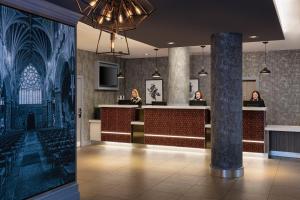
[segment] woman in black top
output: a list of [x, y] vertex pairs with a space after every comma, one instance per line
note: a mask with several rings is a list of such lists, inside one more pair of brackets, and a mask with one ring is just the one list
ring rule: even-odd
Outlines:
[[133, 89], [131, 93], [131, 100], [132, 104], [142, 105], [140, 104], [142, 104], [142, 100], [139, 95], [139, 93], [137, 89]]
[[196, 91], [195, 93], [194, 100], [197, 101], [204, 101], [202, 92], [200, 91]]
[[250, 101], [254, 101], [258, 102], [259, 106], [261, 107], [265, 107], [265, 105], [264, 101], [261, 97], [260, 93], [259, 92], [255, 90], [254, 92], [253, 90]]

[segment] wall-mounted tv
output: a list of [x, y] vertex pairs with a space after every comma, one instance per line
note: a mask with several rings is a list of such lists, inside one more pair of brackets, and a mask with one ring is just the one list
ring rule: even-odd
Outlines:
[[99, 61], [99, 62], [96, 63], [97, 72], [96, 70], [96, 89], [99, 90], [118, 90], [119, 88], [118, 79], [117, 75], [119, 70], [119, 65], [115, 63], [112, 63]]

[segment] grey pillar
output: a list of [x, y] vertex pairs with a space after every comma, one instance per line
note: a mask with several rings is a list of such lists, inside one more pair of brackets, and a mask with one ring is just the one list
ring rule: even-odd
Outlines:
[[189, 97], [189, 90], [190, 68], [190, 57], [188, 47], [177, 47], [175, 48], [170, 48], [168, 52], [169, 56], [169, 69], [168, 90], [168, 105], [188, 105]]
[[212, 141], [211, 164], [211, 173], [213, 176], [217, 176], [225, 178], [233, 178], [243, 176], [242, 143], [242, 34], [236, 33], [218, 33], [211, 36], [211, 95], [212, 93], [211, 112], [212, 119], [211, 123], [212, 127], [211, 143]]

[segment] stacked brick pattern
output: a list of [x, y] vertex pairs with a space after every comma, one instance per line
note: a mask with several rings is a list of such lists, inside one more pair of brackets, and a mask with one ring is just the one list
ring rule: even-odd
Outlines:
[[[264, 141], [264, 136], [265, 132], [264, 131], [266, 122], [265, 117], [265, 111], [243, 111], [243, 139], [246, 140]], [[251, 152], [259, 152], [263, 153], [264, 151], [264, 144], [260, 143], [253, 143], [245, 142], [244, 141], [243, 146], [244, 151]]]
[[264, 153], [264, 144], [262, 143], [257, 143], [243, 142], [243, 151], [246, 152], [253, 152], [260, 153]]
[[[134, 121], [135, 117], [135, 109], [133, 108], [102, 108], [101, 111], [101, 123], [102, 131], [105, 132], [117, 132], [115, 133], [101, 133], [101, 140], [104, 141], [122, 142], [126, 142], [130, 143], [131, 139], [130, 140], [131, 126], [131, 121]], [[129, 135], [119, 134], [116, 133], [118, 132], [125, 133], [129, 133]]]
[[[145, 109], [144, 113], [145, 123], [145, 134], [173, 136], [204, 137], [205, 133], [205, 110], [201, 110], [179, 109]], [[204, 148], [204, 140], [197, 138], [198, 139], [188, 138], [175, 138], [165, 137], [145, 136], [145, 144], [166, 145], [174, 146], [193, 147]]]
[[173, 138], [149, 136], [145, 136], [145, 144], [163, 145], [170, 146], [186, 147], [195, 148], [204, 148], [204, 139], [198, 139], [180, 138]]
[[101, 133], [101, 140], [104, 141], [120, 142], [126, 143], [130, 143], [131, 141], [131, 136], [129, 135], [124, 135], [113, 133]]

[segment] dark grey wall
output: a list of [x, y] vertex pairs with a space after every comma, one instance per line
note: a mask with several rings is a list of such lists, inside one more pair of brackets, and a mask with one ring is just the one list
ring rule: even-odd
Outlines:
[[[142, 58], [138, 59], [126, 59], [124, 67], [125, 73], [125, 97], [130, 99], [130, 92], [133, 88], [137, 88], [139, 91], [144, 103], [145, 103], [145, 81], [148, 79], [152, 79], [152, 74], [155, 70], [155, 58]], [[169, 71], [168, 66], [168, 57], [159, 57], [158, 60], [158, 69], [162, 77], [163, 81], [163, 101], [167, 101], [168, 97], [168, 93], [167, 89], [168, 85], [168, 75]], [[190, 61], [191, 68], [190, 71], [190, 79], [198, 79], [198, 73], [200, 70], [202, 61], [200, 56], [191, 56]], [[210, 101], [210, 92], [209, 87], [204, 87], [208, 80], [210, 84], [210, 76], [203, 78], [199, 79], [199, 84], [201, 89], [205, 95], [206, 99], [207, 97]], [[206, 70], [210, 69], [210, 56], [206, 55], [204, 58], [204, 63]]]
[[88, 131], [89, 127], [88, 119], [93, 119], [94, 107], [100, 104], [113, 104], [117, 102], [118, 91], [103, 91], [95, 90], [95, 77], [96, 79], [95, 72], [96, 72], [95, 63], [98, 61], [106, 61], [110, 62], [119, 63], [122, 68], [122, 60], [114, 58], [110, 56], [102, 56], [98, 55], [94, 52], [85, 51], [81, 50], [77, 50], [77, 75], [81, 75], [83, 78], [83, 83], [84, 87], [83, 94], [83, 103], [82, 114], [83, 126], [82, 130], [84, 131], [83, 136], [84, 141], [83, 142], [83, 146], [85, 143], [89, 143], [89, 135]]
[[[270, 51], [267, 56], [269, 69], [273, 72], [267, 76], [260, 75], [261, 65], [264, 61], [264, 52], [251, 52], [243, 54], [243, 77], [246, 78], [257, 79], [259, 84], [259, 89], [264, 100], [268, 108], [267, 115], [267, 120], [268, 124], [293, 125], [300, 125], [300, 50], [286, 50], [282, 51]], [[138, 88], [141, 96], [145, 101], [145, 79], [152, 79], [151, 75], [154, 71], [155, 67], [155, 58], [144, 58], [142, 59], [127, 59], [125, 63], [125, 76], [126, 76], [124, 89], [126, 97], [130, 98], [130, 92], [132, 88]], [[163, 98], [166, 102], [168, 94], [167, 92], [168, 70], [168, 57], [162, 57], [158, 59], [158, 68], [162, 76], [164, 83], [164, 96]], [[191, 57], [191, 78], [198, 78], [197, 72], [201, 70], [201, 56], [195, 55]], [[199, 79], [200, 88], [203, 92], [209, 104], [210, 104], [210, 76]], [[206, 55], [204, 59], [205, 70], [210, 74], [210, 56]]]

